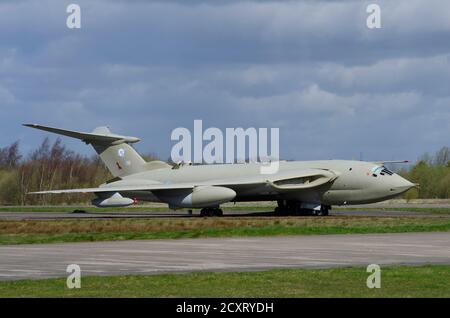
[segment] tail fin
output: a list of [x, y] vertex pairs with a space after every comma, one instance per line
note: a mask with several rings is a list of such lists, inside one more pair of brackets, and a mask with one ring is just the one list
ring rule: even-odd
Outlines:
[[88, 133], [66, 130], [38, 125], [32, 124], [24, 124], [24, 126], [46, 131], [82, 140], [87, 144], [91, 144], [114, 177], [121, 177], [141, 172], [146, 170], [146, 161], [129, 145], [140, 141], [140, 138], [112, 134], [108, 127], [97, 127], [92, 133]]

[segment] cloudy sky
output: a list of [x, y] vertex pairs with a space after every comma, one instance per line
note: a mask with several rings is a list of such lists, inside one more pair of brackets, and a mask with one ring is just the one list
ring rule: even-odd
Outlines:
[[[25, 151], [32, 149], [46, 134], [20, 127], [23, 121], [89, 131], [97, 126], [109, 125], [115, 132], [144, 138], [137, 148], [142, 152], [153, 152], [166, 160], [174, 143], [170, 141], [171, 131], [177, 127], [193, 128], [193, 119], [202, 119], [204, 127], [280, 127], [280, 157], [287, 159], [359, 159], [361, 152], [365, 160], [415, 159], [424, 152], [433, 152], [441, 147], [450, 145], [450, 2], [441, 0], [349, 1], [211, 1], [39, 0], [0, 1], [0, 147], [19, 139]], [[72, 2], [81, 6], [81, 30], [68, 30], [66, 8]], [[368, 29], [366, 8], [372, 2], [381, 6], [382, 29]], [[88, 154], [93, 153], [79, 142], [64, 139], [69, 148]]]

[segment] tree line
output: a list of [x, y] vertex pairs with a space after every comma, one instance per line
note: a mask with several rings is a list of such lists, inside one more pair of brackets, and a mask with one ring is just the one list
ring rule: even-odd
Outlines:
[[[95, 187], [110, 180], [112, 176], [103, 164], [97, 155], [85, 156], [78, 154], [66, 148], [59, 139], [51, 143], [47, 137], [35, 150], [24, 156], [21, 152], [19, 141], [0, 149], [0, 205], [49, 205], [72, 204], [83, 204], [88, 202], [92, 199], [92, 195], [79, 194], [61, 195], [30, 195], [26, 193], [54, 189], [62, 189]], [[420, 184], [420, 189], [410, 190], [404, 197], [408, 199], [423, 198], [440, 198], [445, 199], [450, 198], [450, 147], [443, 147], [434, 154], [425, 154], [413, 165], [399, 171], [400, 174], [412, 182]], [[149, 161], [158, 159], [153, 155], [148, 155], [144, 158]]]
[[65, 147], [59, 138], [53, 143], [47, 137], [36, 149], [24, 157], [20, 152], [19, 143], [15, 142], [10, 146], [0, 149], [0, 205], [38, 205], [69, 204], [87, 202], [91, 197], [81, 194], [74, 194], [58, 196], [44, 195], [28, 195], [29, 192], [42, 191], [53, 189], [80, 188], [96, 186], [105, 182], [112, 177], [97, 156], [88, 157], [77, 154]]
[[398, 173], [410, 181], [419, 184], [419, 189], [413, 189], [407, 192], [404, 196], [407, 199], [446, 199], [450, 198], [450, 147], [443, 147], [434, 154], [429, 154], [427, 153], [421, 156], [417, 162], [412, 167], [401, 169]]

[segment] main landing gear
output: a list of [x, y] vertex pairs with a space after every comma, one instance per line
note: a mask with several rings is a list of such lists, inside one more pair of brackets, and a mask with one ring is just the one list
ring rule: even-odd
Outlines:
[[202, 210], [201, 208], [200, 215], [203, 216], [223, 216], [223, 212], [222, 209], [218, 208], [203, 208]]
[[314, 216], [328, 216], [331, 206], [324, 205], [320, 205], [320, 209], [315, 208], [314, 204], [306, 204], [299, 201], [281, 200], [277, 200], [278, 206], [275, 210], [275, 213], [281, 215], [291, 215]]

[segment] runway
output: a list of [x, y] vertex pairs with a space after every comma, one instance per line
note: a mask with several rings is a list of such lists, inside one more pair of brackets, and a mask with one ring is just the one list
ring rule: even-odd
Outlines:
[[[65, 212], [0, 212], [0, 220], [9, 220], [13, 221], [28, 220], [51, 220], [74, 219], [104, 219], [127, 218], [137, 218], [142, 219], [178, 217], [200, 217], [198, 210], [191, 215], [184, 211], [150, 212], [111, 212], [105, 211], [103, 212], [69, 213]], [[431, 217], [437, 217], [440, 215], [424, 212], [402, 211], [370, 210], [334, 210], [330, 211], [330, 216], [370, 216], [377, 217], [381, 216], [396, 217], [404, 216]], [[263, 217], [273, 217], [278, 216], [272, 211], [224, 211], [224, 217], [252, 217], [256, 216]]]
[[292, 236], [275, 237], [215, 238], [168, 240], [129, 241], [80, 243], [46, 244], [0, 246], [0, 280], [34, 279], [56, 277], [67, 277], [66, 269], [69, 264], [77, 264], [81, 267], [82, 275], [100, 275], [153, 274], [173, 272], [210, 271], [246, 271], [279, 268], [318, 268], [352, 266], [366, 266], [370, 264], [388, 265], [399, 264], [450, 264], [450, 232], [434, 233], [408, 233], [386, 234]]

